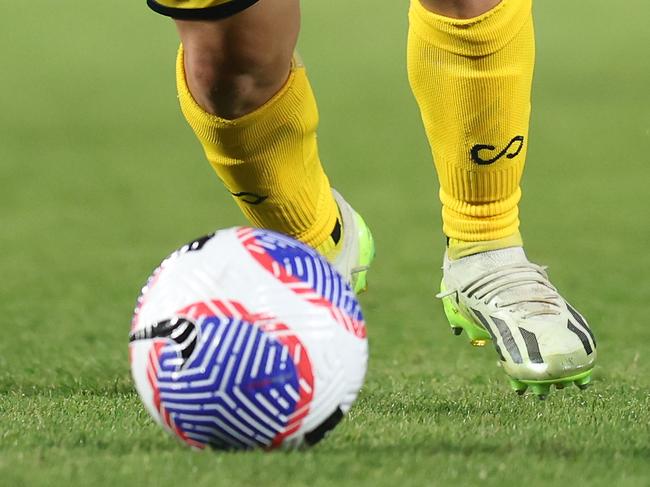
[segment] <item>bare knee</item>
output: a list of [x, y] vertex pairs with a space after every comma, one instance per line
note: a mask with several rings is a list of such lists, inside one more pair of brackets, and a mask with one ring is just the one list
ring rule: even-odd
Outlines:
[[223, 44], [213, 42], [207, 45], [201, 42], [184, 44], [186, 80], [193, 97], [207, 111], [225, 118], [232, 119], [240, 117], [255, 110], [266, 102], [282, 87], [288, 76], [292, 54], [248, 49], [246, 45], [228, 45], [227, 41]]
[[[189, 89], [197, 103], [209, 112], [228, 119], [238, 118], [259, 108], [281, 89], [288, 77], [299, 27], [299, 17], [296, 9], [296, 19], [288, 26], [277, 25], [268, 14], [261, 19], [255, 11], [248, 15], [239, 15], [225, 21], [176, 21], [183, 42], [186, 79]], [[285, 15], [282, 22], [288, 22]]]
[[469, 19], [481, 15], [499, 4], [501, 0], [420, 0], [427, 9], [444, 16], [460, 19]]

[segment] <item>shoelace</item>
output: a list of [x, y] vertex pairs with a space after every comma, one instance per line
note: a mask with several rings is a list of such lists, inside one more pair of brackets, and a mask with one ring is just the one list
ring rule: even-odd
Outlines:
[[355, 274], [363, 272], [368, 270], [371, 267], [368, 265], [360, 265], [362, 266], [353, 267], [350, 272], [351, 274]]
[[509, 308], [524, 311], [523, 318], [541, 315], [559, 315], [561, 311], [560, 302], [561, 298], [556, 289], [549, 281], [546, 268], [532, 263], [517, 263], [504, 265], [486, 272], [455, 289], [449, 289], [440, 293], [436, 297], [441, 298], [453, 295], [459, 292], [483, 301], [486, 306], [495, 298], [508, 290], [514, 290], [520, 287], [540, 284], [530, 291], [523, 291], [513, 298], [496, 303], [496, 308]]

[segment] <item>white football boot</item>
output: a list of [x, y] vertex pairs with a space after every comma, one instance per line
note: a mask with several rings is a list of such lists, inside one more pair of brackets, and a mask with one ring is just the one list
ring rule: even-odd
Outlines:
[[326, 256], [341, 275], [348, 279], [354, 292], [358, 294], [367, 290], [367, 272], [375, 254], [375, 247], [371, 232], [363, 219], [343, 198], [337, 191], [331, 190], [338, 206], [342, 221], [343, 233], [341, 246], [333, 256]]
[[583, 389], [589, 384], [596, 357], [596, 342], [586, 320], [561, 296], [550, 282], [544, 268], [529, 262], [521, 246], [480, 253], [452, 261], [445, 253], [440, 297], [454, 334], [459, 335], [465, 330], [471, 343], [476, 346], [482, 346], [492, 339], [501, 363], [515, 391], [522, 395], [528, 387], [543, 400], [548, 394], [552, 385], [559, 389], [573, 383]]

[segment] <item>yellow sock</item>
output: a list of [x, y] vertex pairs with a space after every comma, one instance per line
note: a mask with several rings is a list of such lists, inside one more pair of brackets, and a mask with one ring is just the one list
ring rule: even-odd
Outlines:
[[258, 110], [234, 120], [227, 120], [205, 112], [194, 100], [187, 86], [184, 67], [182, 45], [177, 57], [177, 86], [182, 112], [202, 144], [209, 161], [222, 181], [252, 225], [279, 231], [294, 237], [326, 254], [332, 251], [340, 237], [340, 226], [338, 222], [338, 209], [319, 158], [316, 137], [318, 118], [316, 103], [303, 66], [294, 66], [283, 89]]
[[408, 69], [410, 83], [419, 106], [439, 177], [444, 232], [449, 238], [450, 255], [454, 258], [481, 251], [520, 245], [518, 205], [521, 196], [520, 181], [527, 152], [531, 86], [534, 62], [534, 43], [531, 0], [504, 0], [493, 9], [478, 17], [466, 20], [452, 19], [432, 13], [423, 7], [419, 0], [412, 0], [409, 16]]

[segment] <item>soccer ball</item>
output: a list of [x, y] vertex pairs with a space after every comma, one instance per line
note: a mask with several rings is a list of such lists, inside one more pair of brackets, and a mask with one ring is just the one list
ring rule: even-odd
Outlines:
[[291, 448], [314, 444], [336, 425], [352, 405], [363, 383], [367, 365], [366, 329], [359, 303], [346, 281], [313, 249], [291, 238], [271, 231], [244, 227], [237, 227], [220, 231], [187, 244], [166, 258], [148, 280], [138, 300], [132, 323], [129, 346], [131, 369], [137, 391], [150, 415], [168, 431], [193, 447], [222, 449]]

